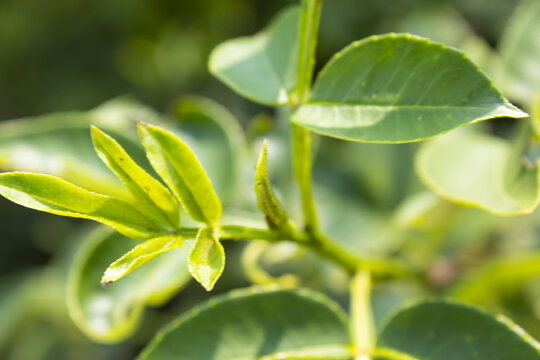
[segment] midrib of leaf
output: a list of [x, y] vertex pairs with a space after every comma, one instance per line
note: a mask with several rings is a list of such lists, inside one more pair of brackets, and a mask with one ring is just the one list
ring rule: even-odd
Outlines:
[[[61, 215], [69, 214], [69, 216], [92, 220], [96, 221], [97, 220], [103, 219], [103, 222], [108, 224], [113, 227], [117, 227], [117, 224], [121, 226], [128, 226], [131, 228], [146, 232], [156, 231], [156, 229], [147, 228], [136, 223], [125, 224], [114, 218], [106, 218], [83, 213], [78, 210], [69, 208], [43, 198], [34, 194], [30, 195], [20, 190], [0, 185], [0, 188], [4, 188], [9, 191], [16, 192], [21, 196], [26, 197], [39, 203], [51, 209], [52, 210], [43, 210], [51, 213]], [[117, 201], [125, 203], [125, 205], [129, 206], [142, 217], [146, 219], [146, 217], [130, 204], [120, 199], [101, 194], [96, 193], [83, 189], [79, 189], [95, 195], [93, 196], [104, 198], [113, 199]]]
[[[205, 213], [202, 208], [197, 199], [193, 194], [194, 193], [192, 188], [186, 180], [184, 176], [182, 171], [177, 168], [176, 163], [173, 159], [174, 158], [170, 152], [166, 148], [160, 147], [164, 150], [163, 152], [168, 161], [166, 166], [172, 166], [178, 176], [182, 182], [182, 185], [189, 191], [189, 195], [193, 201], [193, 203], [197, 205], [197, 210], [205, 219], [208, 224], [211, 225]], [[171, 189], [172, 190], [176, 192], [175, 190]]]
[[422, 105], [416, 104], [410, 105], [388, 104], [381, 104], [359, 103], [348, 102], [334, 101], [311, 101], [306, 104], [306, 106], [314, 105], [327, 106], [340, 106], [361, 107], [384, 108], [407, 109], [414, 109], [418, 108], [423, 109], [439, 109], [452, 108], [459, 109], [482, 110], [498, 110], [499, 108], [506, 109], [513, 111], [516, 111], [516, 113], [522, 113], [517, 109], [512, 108], [514, 107], [507, 107], [511, 104], [501, 105], [495, 109], [491, 106], [470, 106], [462, 105], [464, 106], [452, 105]]
[[[286, 360], [290, 359], [323, 360], [344, 360], [349, 359], [352, 353], [350, 347], [350, 346], [342, 344], [327, 344], [319, 346], [313, 346], [282, 351], [277, 352], [257, 357], [256, 360]], [[222, 360], [254, 360], [253, 356], [244, 356], [240, 357], [230, 357]]]

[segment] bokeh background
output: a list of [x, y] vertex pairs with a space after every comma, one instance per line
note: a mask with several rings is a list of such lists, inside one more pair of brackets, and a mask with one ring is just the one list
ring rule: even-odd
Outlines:
[[[281, 134], [272, 110], [246, 101], [211, 76], [206, 65], [210, 50], [225, 39], [252, 34], [264, 27], [279, 10], [296, 1], [234, 0], [156, 0], [74, 1], [0, 0], [0, 122], [55, 112], [90, 110], [111, 99], [129, 95], [161, 114], [173, 114], [179, 97], [190, 95], [204, 96], [226, 106], [237, 119], [247, 135], [248, 146], [258, 147], [261, 137]], [[193, 283], [164, 306], [148, 310], [136, 335], [118, 344], [100, 345], [86, 337], [70, 320], [65, 307], [65, 279], [75, 252], [79, 247], [89, 224], [27, 210], [0, 197], [0, 358], [14, 360], [53, 359], [132, 359], [163, 323], [210, 296]], [[318, 69], [336, 52], [351, 42], [373, 34], [407, 31], [460, 47], [490, 72], [497, 60], [496, 50], [508, 19], [519, 4], [520, 0], [394, 0], [382, 1], [352, 0], [327, 0], [324, 5], [317, 58]], [[425, 287], [403, 283], [383, 284], [375, 295], [375, 308], [382, 313], [392, 308], [394, 303], [421, 294], [443, 294], [454, 279], [456, 267], [474, 265], [497, 255], [538, 248], [535, 216], [504, 221], [479, 210], [469, 210], [447, 203], [437, 203], [439, 211], [411, 234], [406, 245], [385, 247], [409, 253], [410, 261], [424, 265], [432, 282]], [[321, 188], [318, 197], [328, 206], [326, 227], [336, 234], [356, 231], [355, 222], [365, 222], [369, 236], [377, 237], [377, 226], [383, 227], [410, 195], [422, 190], [422, 186], [412, 172], [412, 158], [417, 146], [368, 146], [361, 148], [326, 140], [321, 142], [315, 173]], [[534, 299], [540, 288], [535, 281], [530, 286], [511, 291], [493, 304], [483, 303], [508, 314], [534, 334], [540, 334], [540, 303]], [[275, 265], [272, 259], [290, 253], [291, 249], [283, 248], [269, 254], [268, 271], [278, 274], [299, 271], [301, 284], [321, 288], [346, 306], [346, 297], [339, 281], [332, 281], [334, 288], [308, 276], [317, 260], [294, 254], [295, 266]], [[230, 266], [216, 293], [251, 284], [240, 267], [243, 246], [235, 243], [227, 248]], [[500, 119], [489, 126], [489, 131], [505, 137], [513, 124]], [[343, 219], [332, 219], [332, 208], [348, 212], [350, 223]], [[287, 174], [275, 179], [286, 195]], [[367, 251], [384, 251], [371, 243], [360, 246]], [[246, 181], [240, 185], [239, 193], [252, 191]], [[253, 169], [254, 157], [248, 154], [247, 169]], [[275, 167], [284, 167], [278, 155], [274, 160]], [[448, 245], [435, 247], [443, 237]], [[323, 189], [339, 189], [338, 196]], [[353, 200], [339, 203], [339, 196]], [[0, 142], [10, 135], [0, 133]], [[530, 269], [531, 278], [540, 269]]]

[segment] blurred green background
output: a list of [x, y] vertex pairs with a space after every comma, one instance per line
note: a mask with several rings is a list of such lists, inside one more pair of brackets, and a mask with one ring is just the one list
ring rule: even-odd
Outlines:
[[[128, 94], [160, 113], [172, 115], [177, 97], [194, 94], [204, 96], [226, 106], [239, 121], [247, 134], [248, 147], [257, 149], [262, 136], [279, 139], [283, 132], [273, 119], [273, 111], [244, 100], [209, 75], [205, 64], [212, 48], [226, 39], [252, 34], [262, 28], [278, 10], [297, 1], [233, 0], [75, 1], [0, 0], [0, 121], [31, 117], [53, 112], [90, 110], [113, 98]], [[426, 268], [431, 284], [385, 283], [375, 290], [375, 309], [382, 314], [390, 311], [396, 303], [419, 294], [449, 293], [456, 267], [470, 268], [494, 256], [538, 248], [535, 215], [514, 220], [500, 219], [479, 210], [473, 210], [415, 194], [423, 189], [412, 170], [416, 145], [366, 145], [346, 144], [331, 140], [321, 140], [314, 173], [319, 185], [318, 198], [327, 210], [321, 210], [327, 229], [336, 236], [356, 231], [360, 222], [367, 237], [378, 240], [359, 246], [364, 252], [403, 252], [410, 261]], [[0, 198], [0, 319], [0, 357], [12, 360], [51, 359], [131, 359], [159, 327], [177, 314], [209, 296], [193, 283], [164, 307], [148, 311], [136, 336], [118, 345], [97, 345], [80, 332], [67, 317], [63, 288], [69, 263], [81, 243], [80, 233], [87, 231], [88, 223], [30, 211]], [[324, 5], [317, 58], [318, 69], [337, 51], [351, 42], [373, 34], [407, 31], [460, 47], [489, 72], [497, 59], [494, 53], [506, 23], [520, 0], [394, 0], [382, 1], [352, 0], [327, 0]], [[509, 293], [492, 302], [478, 302], [506, 312], [535, 335], [540, 335], [540, 306], [534, 295], [539, 293], [540, 287], [537, 282]], [[275, 249], [268, 256], [268, 270], [277, 274], [299, 271], [302, 284], [323, 289], [346, 305], [342, 281], [314, 279], [313, 270], [318, 261], [298, 254], [291, 257], [300, 259], [294, 265], [285, 266], [275, 259], [290, 253], [290, 249]], [[229, 267], [216, 292], [249, 285], [240, 267], [242, 244], [228, 246]], [[419, 223], [400, 234], [407, 242], [381, 230], [391, 221], [398, 223], [419, 209], [435, 209]], [[506, 137], [512, 129], [507, 120], [499, 120], [487, 126], [493, 132]], [[288, 174], [278, 175], [275, 180], [286, 196]], [[348, 218], [331, 217], [334, 209], [348, 210]], [[251, 153], [245, 166], [247, 179], [255, 162]], [[249, 179], [240, 183], [240, 193], [252, 191]], [[252, 209], [248, 199], [234, 203], [234, 207]], [[279, 167], [285, 154], [277, 154], [273, 168]], [[537, 275], [538, 269], [529, 268], [527, 276]]]

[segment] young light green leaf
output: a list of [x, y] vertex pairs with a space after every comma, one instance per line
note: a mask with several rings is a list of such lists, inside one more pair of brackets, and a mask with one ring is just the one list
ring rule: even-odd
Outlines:
[[116, 281], [160, 255], [168, 251], [181, 247], [183, 243], [183, 239], [179, 236], [166, 236], [148, 240], [143, 243], [136, 246], [110, 265], [106, 270], [101, 280], [101, 284], [104, 286]]
[[108, 225], [126, 236], [141, 239], [146, 239], [166, 232], [131, 205], [120, 199], [91, 192], [76, 186], [61, 179], [48, 175], [18, 172], [0, 174], [0, 194], [12, 201], [20, 205], [34, 209], [58, 215], [90, 219]]
[[423, 182], [433, 191], [442, 197], [455, 202], [484, 209], [498, 215], [509, 216], [532, 213], [539, 201], [539, 182], [540, 172], [538, 166], [530, 166], [522, 163], [521, 154], [514, 158], [512, 148], [508, 142], [489, 135], [475, 132], [459, 132], [433, 140], [425, 145], [417, 155], [416, 164], [417, 173]]
[[378, 346], [407, 354], [414, 359], [431, 360], [495, 359], [500, 360], [540, 360], [540, 348], [537, 342], [520, 328], [509, 320], [501, 316], [493, 316], [477, 309], [463, 304], [439, 300], [425, 302], [405, 309], [397, 313], [384, 327], [379, 338]]
[[94, 126], [91, 127], [92, 138], [96, 152], [103, 161], [118, 177], [129, 190], [136, 202], [137, 208], [145, 215], [149, 218], [175, 229], [179, 224], [179, 210], [177, 201], [168, 190], [133, 161], [124, 149], [112, 138]]
[[528, 116], [504, 99], [484, 73], [461, 52], [429, 40], [407, 34], [389, 34], [381, 36], [374, 36], [352, 44], [336, 55], [325, 67], [316, 81], [309, 100], [293, 116], [294, 122], [320, 134], [353, 141], [397, 143], [418, 141], [435, 136], [474, 122], [500, 117], [522, 118]]
[[345, 316], [336, 304], [322, 295], [305, 290], [281, 290], [269, 291], [248, 289], [239, 291], [214, 299], [209, 303], [192, 310], [179, 318], [159, 333], [138, 358], [138, 360], [171, 360], [180, 358], [194, 360], [258, 359], [262, 360], [293, 359], [345, 360], [351, 358], [349, 337]]
[[182, 204], [186, 211], [194, 220], [212, 225], [218, 221], [221, 215], [221, 204], [204, 170], [190, 148], [173, 134], [155, 126], [139, 123], [138, 127], [141, 140], [152, 166]]
[[188, 262], [189, 270], [192, 275], [207, 291], [211, 291], [224, 270], [225, 264], [225, 253], [222, 245], [212, 232], [212, 229], [201, 228], [197, 236], [195, 244], [189, 256]]
[[230, 40], [218, 46], [212, 53], [209, 60], [209, 68], [211, 73], [241, 95], [253, 101], [268, 105], [280, 105], [290, 103], [297, 77], [298, 59], [297, 49], [298, 45], [298, 29], [299, 11], [298, 7], [292, 7], [285, 10], [262, 32], [254, 36]]
[[518, 100], [530, 111], [533, 107], [535, 102], [540, 94], [540, 38], [538, 35], [540, 32], [540, 3], [536, 0], [529, 0], [523, 2], [516, 12], [511, 18], [502, 37], [500, 50], [503, 63], [501, 82], [504, 89], [510, 97]]
[[255, 173], [255, 183], [254, 190], [256, 195], [258, 207], [265, 216], [269, 227], [280, 231], [284, 233], [290, 233], [294, 230], [285, 211], [282, 207], [279, 201], [275, 195], [270, 182], [267, 169], [267, 142], [265, 142], [257, 163]]
[[88, 336], [95, 341], [102, 343], [117, 343], [129, 337], [137, 328], [143, 314], [144, 307], [148, 305], [158, 306], [168, 301], [176, 292], [187, 284], [191, 278], [187, 268], [187, 257], [192, 246], [190, 241], [180, 248], [163, 254], [120, 281], [103, 288], [99, 283], [104, 269], [116, 259], [138, 245], [139, 241], [127, 238], [104, 227], [100, 227], [84, 237], [84, 243], [79, 249], [70, 268], [67, 290], [67, 302], [69, 314], [77, 326]]

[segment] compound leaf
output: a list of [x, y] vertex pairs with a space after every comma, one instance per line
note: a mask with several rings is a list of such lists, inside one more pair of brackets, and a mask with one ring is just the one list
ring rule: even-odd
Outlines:
[[540, 359], [538, 343], [535, 341], [520, 328], [509, 320], [501, 316], [494, 317], [473, 307], [458, 303], [435, 300], [421, 303], [398, 312], [384, 327], [379, 338], [378, 346], [406, 354], [415, 359], [430, 360], [453, 360], [476, 359], [511, 360], [517, 359], [524, 360], [535, 360]]
[[104, 288], [100, 284], [100, 280], [106, 267], [123, 254], [138, 245], [138, 241], [127, 238], [104, 227], [99, 227], [88, 235], [84, 243], [79, 249], [69, 272], [70, 276], [68, 281], [67, 302], [70, 315], [77, 326], [87, 335], [95, 341], [102, 343], [117, 343], [129, 337], [137, 328], [146, 305], [158, 306], [168, 301], [175, 293], [189, 282], [190, 276], [187, 267], [187, 257], [191, 247], [190, 243], [160, 256], [123, 279]]
[[168, 251], [181, 247], [183, 243], [181, 236], [166, 236], [148, 240], [143, 243], [136, 246], [110, 265], [106, 270], [101, 280], [101, 284], [104, 286], [116, 281], [121, 278], [160, 255]]
[[267, 167], [267, 142], [265, 142], [257, 163], [255, 173], [255, 184], [254, 188], [257, 200], [257, 205], [266, 218], [266, 220], [270, 228], [277, 229], [284, 233], [290, 233], [292, 230], [292, 226], [285, 211], [274, 193], [269, 179]]
[[130, 204], [120, 199], [91, 192], [76, 186], [54, 176], [20, 172], [14, 172], [0, 174], [0, 194], [19, 205], [38, 210], [64, 216], [83, 218], [93, 220], [109, 226], [129, 237], [144, 239], [156, 236], [164, 231]]
[[207, 291], [211, 291], [219, 278], [223, 272], [225, 265], [225, 253], [223, 247], [217, 238], [212, 234], [210, 229], [205, 228], [201, 228], [198, 233], [195, 244], [189, 256], [188, 262], [189, 270], [192, 275]]
[[289, 103], [297, 78], [298, 56], [297, 52], [298, 42], [298, 31], [299, 11], [298, 7], [292, 7], [285, 10], [262, 32], [254, 36], [230, 40], [220, 45], [212, 52], [209, 62], [210, 72], [238, 93], [253, 101], [268, 105], [279, 105]]
[[204, 170], [190, 148], [173, 134], [155, 126], [139, 123], [139, 130], [140, 137], [152, 166], [182, 204], [186, 211], [194, 220], [212, 225], [216, 223], [221, 215], [221, 204]]
[[429, 40], [407, 34], [390, 34], [381, 36], [374, 36], [352, 44], [336, 55], [325, 67], [316, 81], [309, 100], [293, 116], [293, 121], [315, 132], [325, 135], [352, 141], [396, 143], [418, 141], [435, 136], [474, 122], [500, 117], [520, 118], [528, 116], [504, 99], [484, 73], [461, 52]]
[[259, 359], [263, 360], [282, 359], [308, 359], [345, 360], [351, 358], [348, 332], [344, 314], [337, 305], [321, 295], [304, 290], [285, 290], [267, 291], [241, 290], [218, 298], [183, 315], [159, 333], [138, 358], [140, 360], [171, 360], [181, 358], [193, 360]]
[[167, 225], [174, 229], [179, 225], [179, 210], [177, 201], [168, 190], [139, 166], [135, 162], [120, 145], [114, 139], [103, 132], [96, 127], [92, 125], [92, 138], [96, 152], [103, 161], [118, 177], [129, 190], [135, 200], [138, 209], [148, 217], [163, 224]]
[[[520, 157], [513, 159], [513, 150], [511, 145], [504, 140], [486, 134], [475, 132], [460, 132], [455, 134], [450, 134], [431, 141], [424, 146], [417, 155], [416, 164], [417, 173], [421, 179], [432, 191], [449, 200], [466, 205], [478, 207], [499, 215], [508, 216], [531, 213], [537, 205], [539, 198], [538, 180], [540, 175], [538, 166], [529, 166], [522, 164]], [[509, 176], [512, 172], [516, 176]]]

